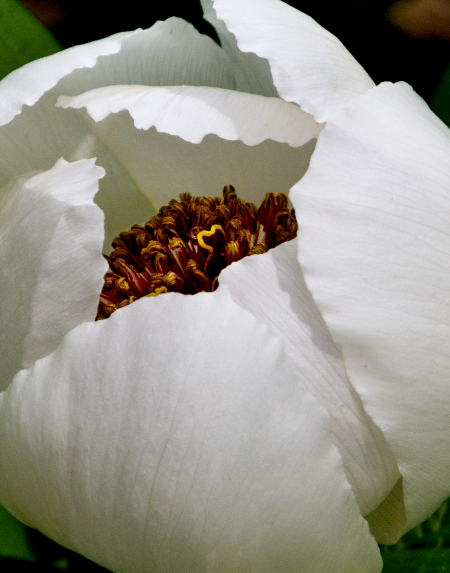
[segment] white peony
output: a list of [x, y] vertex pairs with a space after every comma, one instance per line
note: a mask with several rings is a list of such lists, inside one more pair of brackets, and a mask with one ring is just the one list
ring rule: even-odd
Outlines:
[[[450, 494], [449, 301], [446, 282], [450, 179], [450, 133], [406, 84], [375, 84], [338, 41], [308, 17], [277, 0], [204, 0], [205, 15], [219, 32], [222, 48], [178, 18], [74, 48], [24, 66], [0, 82], [0, 349], [0, 502], [20, 520], [115, 572], [376, 573], [383, 567], [375, 539], [390, 543], [429, 515]], [[174, 293], [139, 299], [104, 321], [95, 321], [111, 239], [135, 223], [142, 224], [181, 192], [213, 197], [231, 183], [243, 199], [260, 204], [266, 192], [289, 191], [300, 226], [299, 236], [263, 254], [245, 258], [224, 269], [217, 291], [190, 296]]]

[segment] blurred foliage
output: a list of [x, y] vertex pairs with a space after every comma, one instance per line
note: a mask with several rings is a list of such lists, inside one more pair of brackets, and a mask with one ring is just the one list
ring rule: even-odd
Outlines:
[[446, 500], [440, 507], [429, 519], [407, 533], [393, 546], [380, 546], [384, 563], [383, 573], [427, 573], [450, 572], [450, 500]]
[[28, 540], [27, 532], [25, 526], [18, 521], [12, 516], [0, 505], [0, 556], [15, 558], [34, 562], [35, 558]]
[[430, 103], [430, 107], [435, 114], [450, 127], [450, 66], [444, 74], [439, 83], [437, 88], [432, 97]]
[[61, 47], [49, 31], [26, 10], [18, 0], [0, 0], [0, 79], [15, 69], [33, 60], [59, 51]]
[[450, 549], [441, 550], [425, 549], [420, 550], [395, 552], [383, 561], [385, 564], [382, 573], [437, 573], [450, 572]]
[[61, 546], [45, 536], [38, 531], [27, 527], [21, 523], [0, 506], [0, 572], [5, 573], [58, 573], [58, 571], [67, 571], [67, 573], [107, 573], [107, 570], [80, 555]]

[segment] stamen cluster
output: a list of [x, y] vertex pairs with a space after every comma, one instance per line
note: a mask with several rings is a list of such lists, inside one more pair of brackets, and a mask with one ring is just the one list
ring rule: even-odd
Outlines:
[[110, 269], [106, 274], [98, 309], [97, 319], [106, 319], [116, 310], [144, 296], [155, 296], [168, 292], [194, 294], [203, 291], [212, 292], [218, 287], [218, 274], [228, 265], [249, 255], [265, 253], [269, 249], [294, 238], [297, 233], [297, 224], [293, 210], [289, 211], [287, 196], [283, 193], [267, 193], [259, 208], [238, 198], [232, 185], [223, 188], [223, 199], [216, 197], [193, 197], [188, 193], [181, 194], [179, 201], [173, 200], [143, 226], [135, 225], [127, 232], [121, 233], [112, 243], [113, 250], [110, 256], [106, 256]]

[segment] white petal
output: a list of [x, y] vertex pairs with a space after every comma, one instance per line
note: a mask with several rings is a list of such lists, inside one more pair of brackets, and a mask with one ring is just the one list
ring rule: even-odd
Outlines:
[[343, 459], [348, 479], [354, 491], [361, 513], [366, 516], [385, 499], [400, 477], [395, 459], [381, 432], [364, 411], [359, 397], [348, 381], [341, 357], [305, 284], [300, 266], [297, 261], [297, 240], [283, 244], [264, 255], [247, 257], [238, 263], [230, 265], [219, 276], [220, 285], [227, 285], [234, 300], [268, 326], [281, 341], [287, 354], [296, 367], [298, 379], [328, 412], [335, 441]]
[[240, 197], [259, 203], [267, 192], [287, 191], [306, 171], [316, 138], [323, 127], [297, 106], [278, 99], [213, 88], [179, 87], [153, 88], [138, 86], [117, 86], [93, 91], [74, 98], [59, 98], [59, 106], [85, 107], [94, 120], [91, 129], [115, 154], [156, 207], [166, 204], [180, 193], [188, 191], [195, 195], [218, 196], [224, 185], [234, 184]]
[[44, 94], [50, 90], [63, 78], [77, 69], [86, 68], [93, 68], [100, 56], [115, 54], [119, 52], [123, 39], [131, 34], [124, 32], [113, 36], [87, 44], [71, 48], [47, 57], [36, 60], [14, 71], [0, 82], [0, 92], [2, 96], [2, 106], [0, 112], [0, 125], [4, 125], [10, 122], [16, 115], [20, 114], [24, 105], [33, 106]]
[[95, 319], [103, 278], [107, 265], [101, 254], [103, 239], [103, 213], [92, 201], [98, 189], [98, 181], [104, 174], [103, 168], [96, 167], [93, 160], [83, 160], [70, 164], [61, 160], [49, 171], [20, 179], [6, 191], [0, 204], [0, 352], [2, 359], [0, 389], [6, 388], [18, 370], [53, 351], [68, 331], [82, 322]]
[[217, 88], [181, 86], [166, 87], [130, 86], [112, 86], [93, 90], [75, 97], [60, 96], [57, 106], [65, 108], [86, 108], [89, 114], [95, 122], [102, 121], [111, 114], [127, 110], [133, 119], [136, 128], [146, 130], [154, 126], [160, 132], [176, 135], [191, 143], [200, 143], [207, 134], [213, 133], [224, 139], [241, 141], [246, 145], [253, 146], [269, 139], [295, 147], [303, 145], [320, 134], [323, 126], [317, 123], [311, 115], [305, 113], [296, 105], [287, 103], [282, 100]]
[[218, 19], [211, 0], [201, 0], [204, 13], [204, 19], [208, 21], [215, 29], [218, 35], [222, 47], [226, 53], [232, 65], [236, 83], [235, 89], [239, 91], [244, 92], [263, 95], [269, 97], [279, 97], [278, 93], [274, 85], [269, 64], [267, 60], [259, 57], [253, 53], [243, 53], [238, 48], [235, 36], [228, 31], [224, 23]]
[[322, 134], [307, 174], [291, 193], [300, 226], [300, 260], [307, 283], [336, 341], [342, 345], [343, 357], [350, 379], [360, 394], [368, 412], [383, 431], [397, 459], [403, 480], [408, 527], [413, 526], [428, 516], [450, 493], [450, 385], [450, 300], [448, 287], [450, 278], [450, 132], [430, 111], [425, 103], [405, 84], [382, 84], [361, 98], [354, 100], [329, 122]]
[[61, 81], [66, 89], [70, 86], [78, 93], [103, 85], [121, 84], [178, 85], [183, 84], [234, 87], [234, 76], [226, 56], [211, 39], [198, 33], [192, 25], [178, 18], [172, 18], [164, 22], [157, 22], [151, 29], [125, 32], [97, 41], [74, 47], [30, 63], [9, 74], [0, 84], [0, 92], [2, 96], [2, 107], [0, 111], [0, 125], [5, 125], [21, 112], [23, 105], [32, 106]]
[[232, 302], [225, 286], [215, 292], [188, 296], [173, 294], [140, 300], [102, 322], [85, 324], [72, 331], [55, 353], [18, 375], [6, 393], [0, 396], [0, 501], [17, 516], [64, 544], [115, 571], [154, 572], [253, 572], [364, 573], [381, 571], [380, 554], [357, 507], [336, 449], [331, 443], [328, 419], [324, 410], [301, 388], [278, 341], [263, 324]]
[[326, 121], [340, 106], [354, 97], [362, 94], [375, 85], [371, 79], [336, 37], [317, 24], [313, 19], [281, 1], [275, 0], [213, 0], [213, 5], [218, 19], [224, 22], [228, 30], [236, 37], [238, 46], [241, 52], [250, 52], [268, 60], [274, 83], [280, 96], [287, 101], [296, 102], [307, 112], [312, 114], [320, 122]]
[[143, 223], [155, 214], [155, 210], [110, 151], [94, 137], [85, 121], [77, 113], [54, 108], [59, 94], [75, 95], [104, 85], [123, 84], [163, 85], [174, 84], [210, 85], [229, 88], [234, 88], [234, 77], [226, 55], [211, 39], [200, 34], [188, 23], [175, 17], [165, 22], [159, 22], [148, 30], [114, 36], [101, 41], [70, 49], [27, 65], [0, 82], [0, 94], [3, 112], [0, 123], [11, 123], [0, 126], [0, 185], [5, 185], [11, 178], [35, 169], [50, 169], [60, 156], [71, 162], [84, 157], [98, 157], [98, 163], [106, 169], [107, 174], [101, 185], [98, 201], [106, 214], [106, 232], [108, 243], [117, 234], [135, 223]]

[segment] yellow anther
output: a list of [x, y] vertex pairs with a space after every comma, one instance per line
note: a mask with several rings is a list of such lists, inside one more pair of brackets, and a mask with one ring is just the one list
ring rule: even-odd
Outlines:
[[123, 277], [119, 277], [115, 282], [115, 286], [120, 289], [123, 290], [129, 290], [129, 284], [127, 280]]
[[267, 252], [268, 250], [268, 248], [266, 244], [264, 243], [260, 243], [256, 245], [249, 251], [248, 255], [263, 254]]
[[183, 240], [177, 237], [176, 237], [169, 239], [169, 248], [172, 249], [181, 248], [185, 248], [185, 244]]
[[180, 277], [175, 273], [173, 272], [169, 272], [163, 277], [163, 281], [166, 286], [174, 286], [176, 283], [176, 281], [181, 281]]
[[227, 264], [231, 264], [231, 262], [235, 262], [235, 261], [239, 260], [239, 242], [237, 241], [229, 241], [225, 246], [225, 255], [227, 263]]
[[155, 289], [154, 292], [148, 293], [150, 294], [145, 295], [145, 297], [155, 297], [163, 293], [167, 293], [168, 291], [166, 287], [162, 286]]

